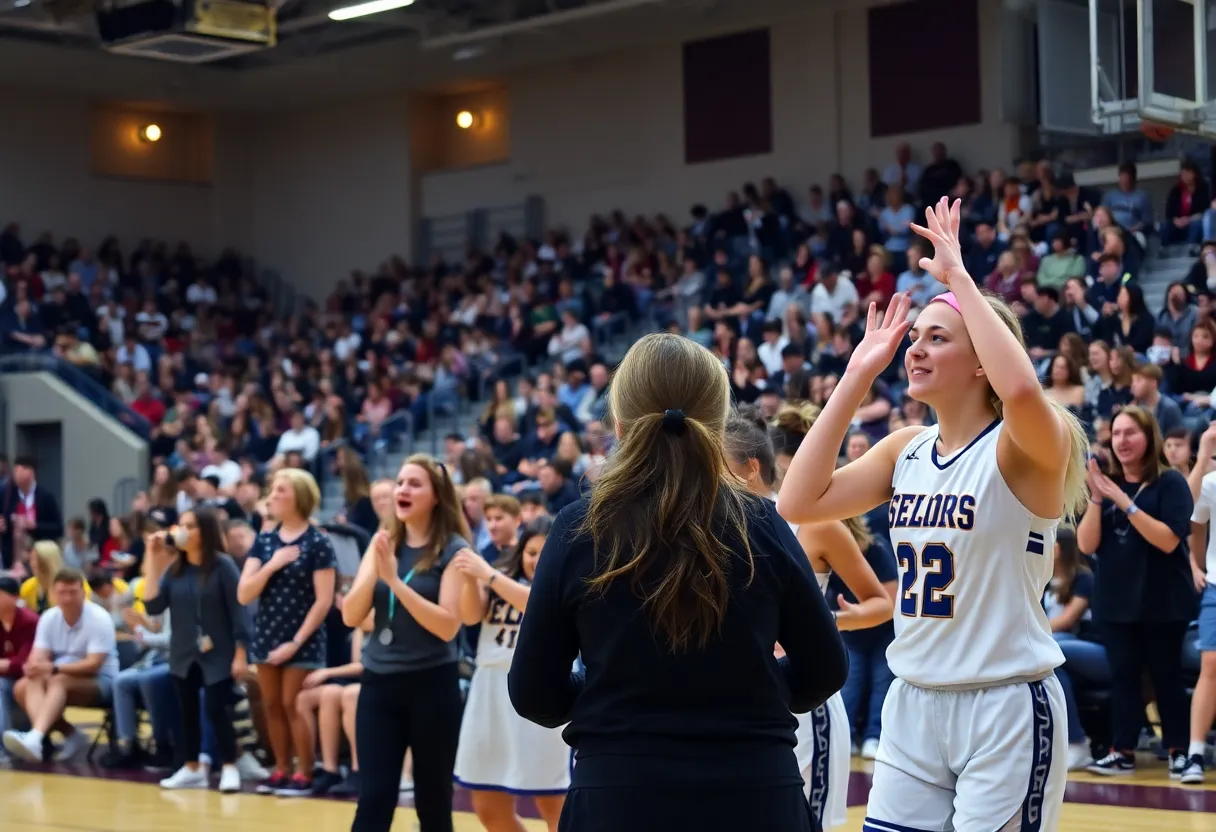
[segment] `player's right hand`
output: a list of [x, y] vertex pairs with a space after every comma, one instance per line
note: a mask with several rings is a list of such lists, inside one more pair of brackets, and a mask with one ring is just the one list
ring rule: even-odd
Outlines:
[[911, 305], [909, 293], [900, 293], [892, 298], [880, 323], [878, 319], [876, 304], [870, 303], [865, 334], [854, 350], [848, 364], [847, 371], [856, 373], [872, 380], [890, 365], [895, 356], [899, 346], [911, 326], [907, 318]]

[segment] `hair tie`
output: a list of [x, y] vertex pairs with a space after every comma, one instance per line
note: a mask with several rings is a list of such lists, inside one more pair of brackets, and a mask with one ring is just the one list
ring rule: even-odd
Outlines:
[[683, 435], [686, 429], [686, 415], [682, 410], [676, 409], [668, 409], [664, 411], [663, 418], [662, 427], [665, 432], [671, 433], [677, 435]]

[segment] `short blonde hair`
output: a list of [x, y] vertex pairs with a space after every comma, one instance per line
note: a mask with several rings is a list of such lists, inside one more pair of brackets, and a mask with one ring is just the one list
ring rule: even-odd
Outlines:
[[274, 474], [271, 485], [280, 480], [286, 481], [292, 488], [296, 512], [305, 520], [310, 520], [315, 511], [319, 508], [321, 501], [321, 494], [315, 479], [308, 471], [296, 468], [283, 468]]

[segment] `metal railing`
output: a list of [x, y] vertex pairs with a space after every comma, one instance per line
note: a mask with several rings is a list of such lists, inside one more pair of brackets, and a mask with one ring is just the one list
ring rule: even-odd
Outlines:
[[501, 232], [506, 232], [518, 239], [541, 239], [545, 231], [545, 203], [542, 197], [533, 195], [516, 204], [477, 208], [461, 213], [419, 218], [415, 228], [414, 257], [416, 262], [426, 263], [437, 253], [447, 262], [458, 262], [463, 260], [468, 249], [472, 247], [485, 251], [492, 250]]
[[150, 423], [107, 389], [103, 384], [87, 372], [48, 352], [30, 352], [0, 357], [0, 373], [18, 373], [47, 372], [54, 375], [78, 393], [86, 398], [145, 441], [149, 441], [151, 434]]
[[141, 489], [138, 479], [132, 477], [128, 477], [118, 481], [113, 488], [110, 509], [111, 513], [115, 515], [126, 515], [134, 499]]

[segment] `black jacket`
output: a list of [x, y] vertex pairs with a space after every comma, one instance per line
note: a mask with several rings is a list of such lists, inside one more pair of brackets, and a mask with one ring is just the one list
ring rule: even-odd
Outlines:
[[[63, 516], [57, 500], [53, 494], [35, 483], [34, 494], [35, 526], [31, 533], [31, 542], [46, 540], [60, 541], [64, 535], [64, 525]], [[6, 570], [14, 566], [14, 548], [12, 516], [17, 513], [21, 498], [17, 488], [10, 478], [0, 496], [0, 515], [5, 521], [5, 528], [0, 537], [0, 566]]]

